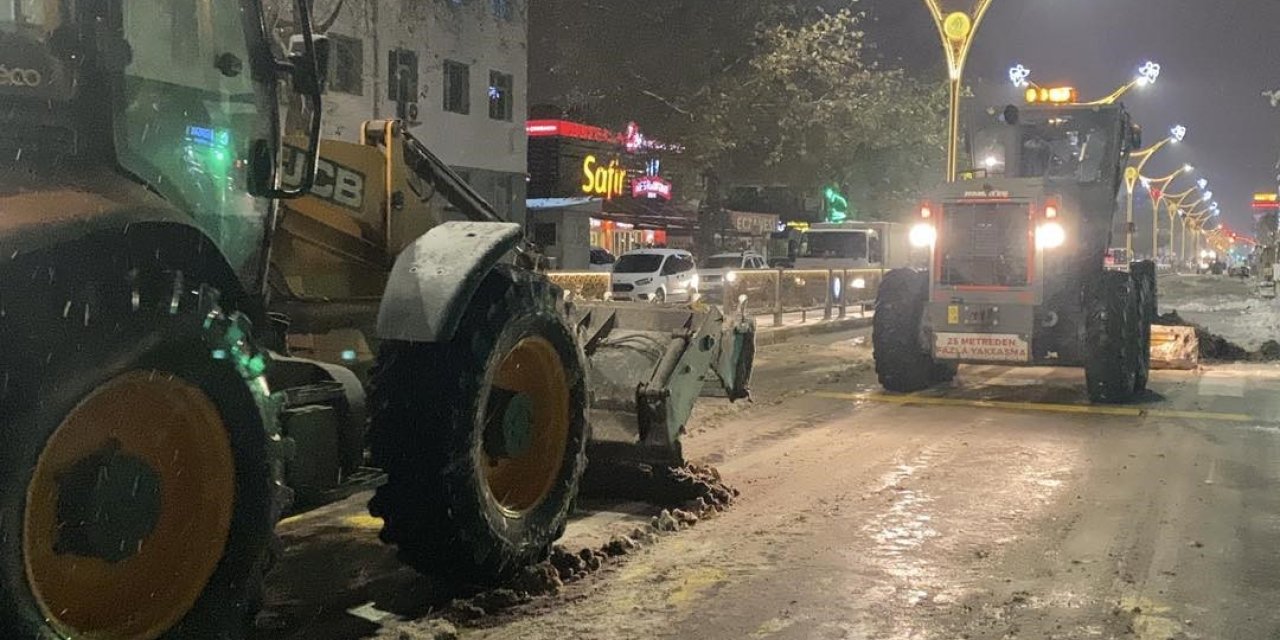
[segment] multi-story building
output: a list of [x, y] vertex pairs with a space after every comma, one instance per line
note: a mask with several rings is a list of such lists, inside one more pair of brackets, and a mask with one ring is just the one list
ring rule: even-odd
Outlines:
[[[355, 142], [362, 121], [378, 118], [398, 118], [407, 122], [409, 131], [458, 172], [508, 220], [525, 223], [527, 75], [527, 0], [314, 0], [313, 11], [316, 30], [327, 35], [332, 45], [324, 117], [324, 137]], [[280, 18], [276, 27], [285, 38], [291, 32], [292, 0], [277, 0]]]

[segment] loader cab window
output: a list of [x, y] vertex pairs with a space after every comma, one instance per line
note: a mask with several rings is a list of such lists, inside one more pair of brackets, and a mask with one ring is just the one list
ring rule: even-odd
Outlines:
[[1010, 129], [1007, 125], [976, 131], [973, 138], [973, 168], [984, 171], [988, 175], [1004, 175], [1017, 178], [1045, 178], [1091, 184], [1103, 178], [1109, 152], [1109, 141], [1104, 129], [1091, 122], [1084, 121], [1072, 115], [1051, 115], [1040, 122], [1029, 122]]
[[249, 195], [247, 182], [251, 147], [256, 140], [274, 140], [274, 89], [255, 79], [269, 76], [254, 67], [250, 36], [256, 16], [245, 15], [239, 2], [224, 0], [131, 0], [123, 4], [123, 32], [132, 54], [130, 63], [125, 67], [119, 99], [114, 106], [115, 136], [120, 165], [179, 208], [193, 216], [198, 224], [219, 246], [246, 282], [253, 282], [270, 209], [269, 201]]
[[1082, 183], [1095, 182], [1102, 177], [1102, 164], [1108, 152], [1105, 135], [1091, 127], [1082, 127], [1066, 118], [1054, 118], [1043, 124], [1031, 125], [1024, 128], [1020, 135], [1021, 176], [1026, 177], [1047, 177], [1053, 179], [1067, 179]]
[[0, 2], [0, 30], [39, 30], [47, 33], [55, 29], [59, 23], [59, 8], [57, 0], [5, 0]]

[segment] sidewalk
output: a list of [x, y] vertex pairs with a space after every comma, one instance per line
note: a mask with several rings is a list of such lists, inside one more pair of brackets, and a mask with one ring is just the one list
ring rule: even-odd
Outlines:
[[791, 312], [783, 314], [783, 324], [776, 327], [774, 314], [770, 313], [755, 315], [757, 330], [756, 342], [758, 347], [782, 343], [797, 337], [816, 334], [835, 332], [871, 326], [873, 315], [872, 311], [860, 312], [850, 308], [843, 319], [838, 317], [838, 310], [833, 310], [833, 317], [829, 320], [823, 320], [823, 310], [803, 312]]

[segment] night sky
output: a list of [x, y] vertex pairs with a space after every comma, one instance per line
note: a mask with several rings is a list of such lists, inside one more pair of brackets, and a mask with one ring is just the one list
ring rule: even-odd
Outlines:
[[[1079, 89], [1083, 100], [1101, 98], [1132, 78], [1138, 66], [1150, 58], [1163, 66], [1157, 85], [1130, 93], [1123, 99], [1144, 129], [1148, 145], [1164, 137], [1171, 126], [1180, 122], [1190, 129], [1182, 146], [1163, 150], [1146, 166], [1146, 175], [1164, 176], [1188, 161], [1207, 179], [1229, 225], [1240, 231], [1252, 231], [1249, 202], [1254, 191], [1276, 189], [1276, 163], [1280, 155], [1280, 109], [1273, 109], [1260, 92], [1280, 88], [1280, 0], [994, 0], [970, 56], [966, 78], [984, 102], [1017, 101], [1020, 95], [1008, 84], [1007, 69], [1015, 63], [1027, 65], [1038, 85], [1071, 84]], [[945, 74], [941, 46], [923, 0], [862, 0], [878, 21], [867, 28], [886, 57], [917, 71]], [[1192, 185], [1191, 180], [1180, 180], [1172, 186], [1179, 192]]]

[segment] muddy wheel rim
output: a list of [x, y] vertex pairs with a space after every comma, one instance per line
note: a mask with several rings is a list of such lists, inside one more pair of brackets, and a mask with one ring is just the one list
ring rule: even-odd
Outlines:
[[84, 398], [54, 432], [41, 453], [28, 486], [23, 533], [24, 566], [32, 593], [49, 622], [67, 637], [153, 640], [178, 623], [199, 598], [223, 555], [231, 526], [235, 489], [235, 463], [229, 436], [216, 406], [199, 388], [173, 375], [159, 371], [129, 373], [109, 381]]
[[482, 470], [486, 487], [503, 512], [510, 517], [521, 517], [539, 506], [551, 492], [563, 467], [570, 426], [570, 395], [563, 363], [554, 346], [543, 337], [524, 338], [502, 358], [495, 372], [485, 418], [487, 425], [482, 451]]

